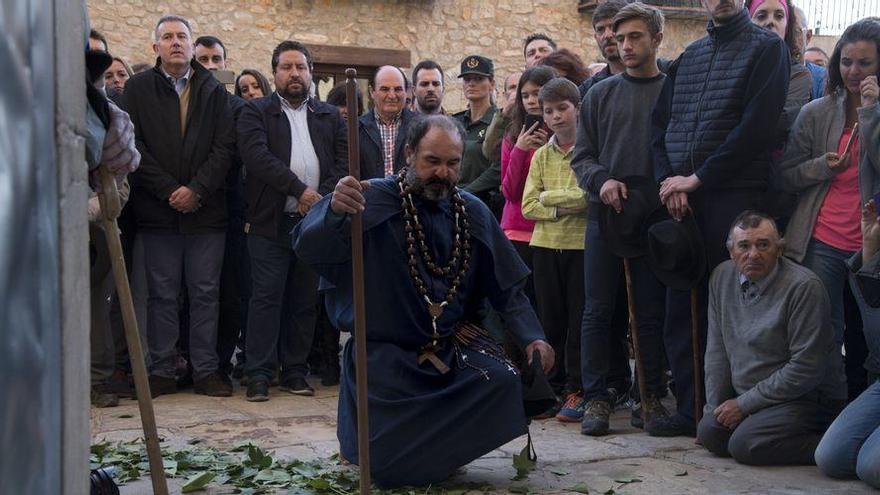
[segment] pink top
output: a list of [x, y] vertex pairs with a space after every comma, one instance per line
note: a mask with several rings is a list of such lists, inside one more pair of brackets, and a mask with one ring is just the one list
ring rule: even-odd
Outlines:
[[[850, 149], [850, 164], [847, 169], [835, 176], [827, 192], [820, 208], [813, 235], [814, 238], [835, 248], [846, 251], [856, 251], [861, 249], [862, 243], [861, 229], [860, 196], [858, 177], [859, 140], [857, 135]], [[838, 153], [842, 153], [852, 132], [852, 128], [845, 128], [838, 145]]]
[[501, 189], [506, 201], [502, 212], [501, 226], [507, 235], [508, 239], [524, 242], [530, 241], [535, 222], [524, 218], [521, 209], [521, 203], [525, 184], [528, 174], [534, 150], [527, 151], [517, 148], [509, 136], [504, 136], [501, 147]]

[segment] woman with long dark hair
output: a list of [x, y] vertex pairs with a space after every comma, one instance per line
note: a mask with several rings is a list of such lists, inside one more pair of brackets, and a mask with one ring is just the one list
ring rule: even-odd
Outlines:
[[[521, 206], [522, 196], [532, 156], [537, 149], [545, 144], [549, 137], [547, 130], [539, 123], [541, 112], [538, 96], [541, 87], [555, 77], [554, 71], [548, 67], [537, 66], [523, 72], [519, 80], [511, 119], [502, 141], [501, 160], [502, 192], [506, 200], [502, 216], [501, 225], [506, 235], [513, 243], [520, 255], [531, 268], [531, 252], [529, 244], [535, 223], [522, 217]], [[527, 293], [534, 302], [534, 293], [532, 287], [527, 285]], [[534, 121], [527, 128], [526, 119], [529, 114]]]
[[[848, 281], [847, 260], [862, 248], [860, 207], [880, 191], [880, 114], [877, 77], [880, 70], [880, 23], [866, 18], [848, 27], [837, 43], [829, 64], [829, 78], [825, 96], [803, 107], [790, 133], [779, 170], [780, 185], [786, 190], [798, 194], [798, 204], [792, 215], [786, 234], [786, 255], [815, 272], [823, 282], [831, 303], [833, 324], [837, 348], [844, 346], [844, 296]], [[846, 368], [857, 371], [861, 364], [849, 362]], [[859, 391], [850, 387], [850, 397], [857, 395]], [[848, 349], [847, 358], [851, 361], [855, 353]]]
[[272, 92], [269, 82], [265, 76], [255, 69], [244, 69], [237, 77], [235, 81], [235, 95], [241, 97], [246, 100], [267, 96]]
[[553, 68], [560, 77], [564, 77], [579, 87], [585, 80], [590, 77], [590, 72], [579, 55], [565, 48], [561, 48], [546, 56], [539, 64]]

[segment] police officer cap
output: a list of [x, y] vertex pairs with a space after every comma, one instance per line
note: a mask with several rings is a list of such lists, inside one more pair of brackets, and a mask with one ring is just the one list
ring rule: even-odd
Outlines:
[[460, 78], [468, 74], [476, 74], [488, 77], [494, 77], [494, 65], [491, 59], [478, 55], [472, 55], [465, 58], [461, 63], [461, 69], [458, 77]]

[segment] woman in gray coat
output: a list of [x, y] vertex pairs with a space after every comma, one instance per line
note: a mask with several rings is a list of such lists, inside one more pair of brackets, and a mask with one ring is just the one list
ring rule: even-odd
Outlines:
[[825, 96], [804, 106], [797, 118], [788, 139], [785, 153], [777, 171], [782, 189], [798, 193], [799, 199], [786, 233], [786, 255], [814, 271], [823, 281], [832, 304], [832, 320], [838, 345], [843, 345], [843, 295], [848, 273], [845, 261], [861, 248], [860, 217], [861, 206], [880, 190], [880, 115], [877, 76], [880, 71], [880, 23], [872, 19], [864, 19], [847, 28], [838, 42], [829, 65], [829, 77]]

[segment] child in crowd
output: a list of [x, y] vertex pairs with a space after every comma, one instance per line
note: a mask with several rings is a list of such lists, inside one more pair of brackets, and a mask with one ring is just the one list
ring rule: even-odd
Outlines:
[[533, 274], [538, 314], [548, 340], [556, 352], [557, 376], [564, 376], [567, 399], [556, 417], [561, 421], [581, 421], [584, 406], [580, 368], [580, 331], [584, 302], [583, 251], [586, 223], [587, 200], [570, 166], [573, 147], [575, 143], [580, 95], [577, 86], [565, 78], [554, 78], [539, 89], [539, 99], [545, 123], [554, 134], [547, 143], [535, 151], [524, 187], [522, 202], [523, 217], [536, 221], [530, 244], [533, 249]]

